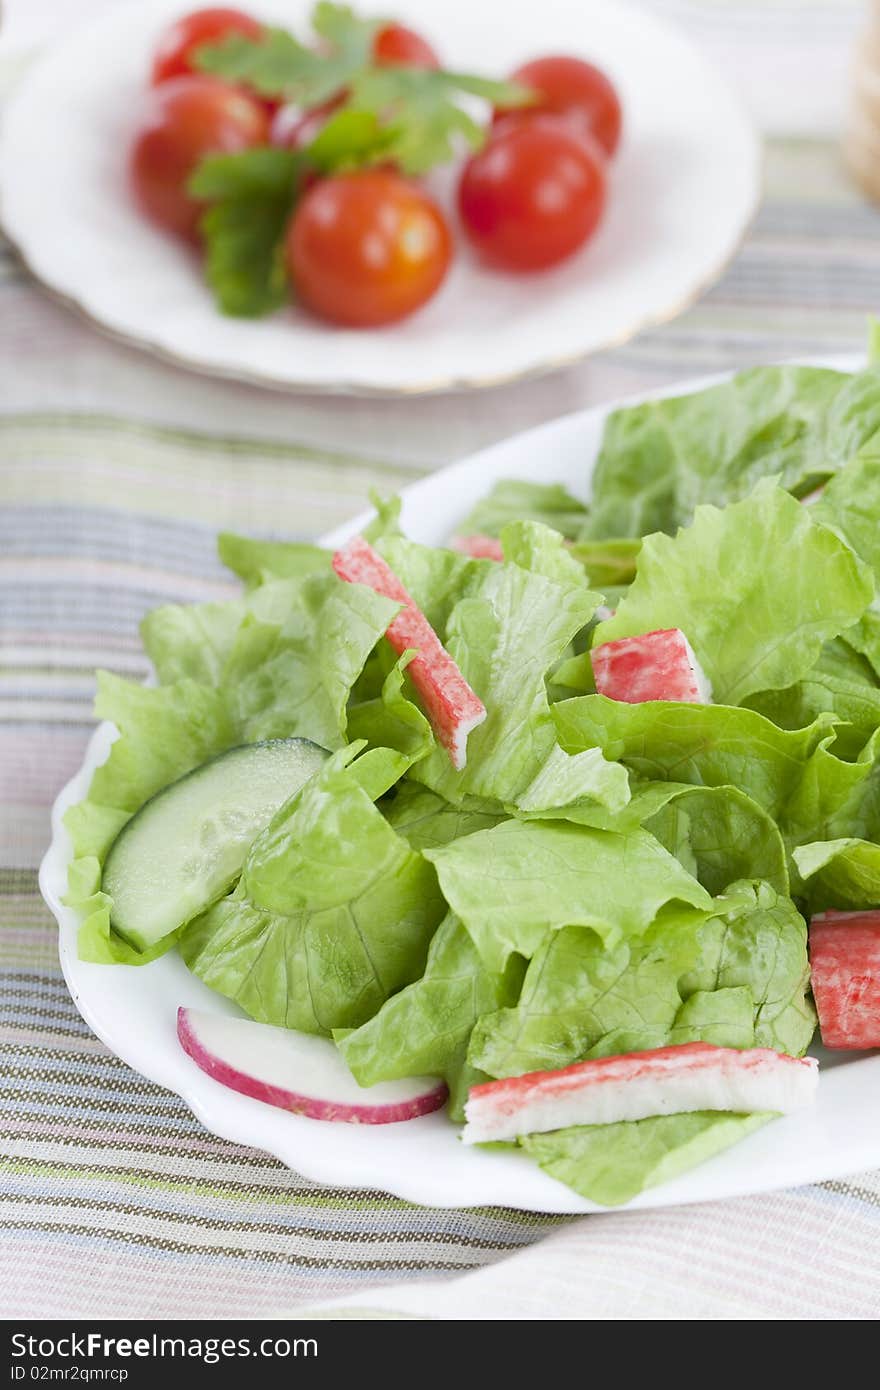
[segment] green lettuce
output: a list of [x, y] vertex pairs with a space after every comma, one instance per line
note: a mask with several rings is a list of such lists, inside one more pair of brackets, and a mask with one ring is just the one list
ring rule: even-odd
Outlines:
[[587, 534], [592, 537], [639, 537], [657, 530], [671, 533], [690, 520], [698, 504], [724, 505], [744, 497], [762, 477], [775, 476], [786, 489], [800, 496], [844, 465], [880, 427], [880, 374], [872, 370], [855, 377], [822, 368], [783, 366], [757, 368], [737, 374], [732, 380], [686, 396], [667, 398], [617, 410], [608, 419], [594, 475]]
[[824, 714], [832, 715], [837, 722], [832, 750], [842, 758], [855, 759], [880, 724], [880, 688], [863, 680], [854, 680], [813, 669], [803, 680], [782, 690], [763, 692], [749, 698], [748, 705], [782, 728], [788, 730], [802, 729], [812, 724]]
[[428, 754], [435, 744], [430, 723], [409, 697], [405, 688], [405, 671], [414, 653], [408, 651], [396, 662], [385, 679], [379, 697], [349, 706], [347, 721], [347, 737], [352, 741], [364, 740], [372, 747], [396, 750], [405, 761], [401, 766], [401, 773]]
[[641, 539], [628, 538], [612, 539], [587, 539], [579, 541], [572, 545], [570, 552], [584, 567], [589, 582], [603, 588], [625, 586], [631, 582], [636, 572], [638, 555], [641, 548]]
[[786, 846], [776, 821], [756, 802], [738, 787], [689, 785], [672, 782], [638, 782], [629, 800], [620, 808], [600, 804], [599, 800], [572, 801], [565, 806], [526, 812], [520, 806], [516, 814], [527, 819], [562, 819], [599, 829], [625, 831], [642, 825], [712, 894], [721, 893], [731, 883], [740, 879], [763, 879], [783, 894], [789, 891]]
[[[789, 890], [785, 843], [778, 827], [771, 816], [741, 789], [729, 786], [707, 787], [661, 784], [640, 789], [639, 797], [654, 794], [656, 808], [640, 822], [711, 893], [717, 895], [738, 879], [759, 879], [767, 882], [776, 890], [786, 895]], [[669, 793], [662, 805], [656, 805], [657, 794], [661, 788]]]
[[809, 976], [805, 923], [789, 898], [763, 883], [737, 883], [715, 902], [712, 916], [686, 908], [667, 909], [642, 936], [608, 946], [595, 931], [571, 925], [547, 937], [530, 962], [517, 1006], [485, 1014], [475, 1027], [469, 1054], [472, 1064], [495, 1078], [563, 1067], [584, 1058], [653, 1049], [677, 1043], [703, 1041], [729, 1047], [766, 1047], [799, 1055], [807, 1049], [815, 1028], [815, 1014], [807, 998]]
[[179, 944], [185, 962], [206, 984], [232, 999], [256, 1020], [328, 1036], [335, 1029], [356, 1028], [372, 1016], [388, 997], [423, 974], [430, 939], [446, 911], [433, 867], [391, 828], [371, 798], [394, 776], [396, 755], [377, 749], [348, 766], [358, 750], [357, 744], [338, 752], [277, 814], [253, 844], [236, 891], [186, 927]]
[[598, 1126], [573, 1127], [549, 1133], [526, 1135], [518, 1142], [545, 1172], [586, 1198], [608, 1208], [624, 1204], [645, 1189], [662, 1184], [733, 1145], [774, 1118], [770, 1113], [732, 1114], [725, 1112], [699, 1111], [690, 1113], [650, 1117], [640, 1121]]
[[874, 595], [872, 574], [836, 534], [811, 520], [810, 509], [803, 507], [770, 480], [763, 481], [747, 499], [720, 510], [712, 506], [698, 507], [692, 524], [672, 538], [661, 534], [646, 537], [640, 552], [636, 578], [613, 618], [596, 628], [594, 644], [663, 628], [682, 628], [713, 686], [714, 700], [735, 706], [757, 691], [786, 687], [807, 674], [818, 658], [823, 643], [857, 622]]
[[533, 521], [543, 523], [570, 539], [576, 538], [582, 530], [587, 517], [587, 509], [559, 484], [544, 484], [515, 480], [502, 480], [495, 484], [489, 494], [478, 502], [468, 516], [457, 527], [458, 533], [463, 536], [478, 534], [499, 537], [505, 525], [513, 521]]
[[332, 557], [331, 551], [306, 543], [259, 540], [222, 531], [218, 536], [218, 552], [221, 562], [243, 580], [247, 588], [254, 588], [273, 578], [300, 578], [329, 570]]
[[[880, 581], [880, 528], [877, 521], [880, 516], [880, 433], [828, 483], [814, 510], [816, 518], [834, 530], [871, 568], [876, 579]], [[880, 673], [880, 612], [876, 601], [846, 635], [848, 642], [869, 661], [875, 673]]]
[[548, 812], [588, 804], [592, 806], [598, 803], [611, 812], [619, 811], [631, 800], [628, 774], [621, 764], [608, 761], [597, 747], [570, 756], [554, 743], [544, 765], [517, 799], [516, 809], [532, 818], [543, 816]]
[[793, 858], [805, 885], [804, 891], [811, 912], [817, 912], [830, 908], [848, 910], [880, 907], [880, 844], [850, 836], [802, 845], [794, 850]]
[[259, 608], [248, 614], [239, 629], [223, 672], [222, 684], [243, 743], [278, 737], [304, 737], [333, 750], [346, 743], [348, 697], [368, 658], [398, 610], [399, 605], [360, 585], [345, 584], [332, 575], [313, 575], [288, 586], [289, 603], [284, 621], [266, 621]]
[[712, 897], [653, 836], [638, 827], [624, 832], [601, 831], [564, 822], [528, 822], [512, 820], [424, 853], [435, 864], [445, 899], [469, 931], [488, 970], [502, 973], [512, 952], [531, 958], [547, 934], [572, 924], [590, 926], [610, 945], [619, 939], [644, 933], [664, 904], [677, 900], [710, 911]]
[[822, 714], [811, 726], [793, 731], [781, 729], [753, 710], [723, 706], [668, 702], [624, 703], [593, 694], [564, 701], [552, 706], [561, 748], [572, 755], [598, 746], [607, 758], [620, 761], [637, 776], [647, 781], [669, 781], [704, 786], [733, 786], [739, 788], [777, 821], [803, 778], [805, 765], [835, 728], [833, 718]]
[[399, 786], [393, 799], [383, 807], [386, 817], [398, 834], [402, 835], [413, 848], [419, 850], [433, 849], [478, 831], [492, 828], [507, 817], [491, 804], [472, 799], [456, 804], [445, 802], [442, 798], [413, 782], [405, 782]]
[[69, 873], [67, 903], [78, 908], [81, 920], [78, 947], [82, 959], [100, 963], [143, 963], [166, 950], [172, 943], [168, 938], [147, 955], [139, 953], [112, 932], [110, 924], [111, 899], [100, 890], [101, 867], [112, 842], [131, 816], [158, 791], [236, 742], [235, 727], [223, 697], [215, 691], [187, 678], [162, 687], [147, 687], [100, 670], [95, 708], [98, 717], [112, 721], [120, 732], [105, 762], [94, 771], [87, 797], [67, 811], [63, 820], [71, 839], [73, 859]]
[[469, 1087], [487, 1078], [467, 1062], [468, 1043], [474, 1024], [481, 1015], [515, 1002], [522, 979], [523, 962], [513, 957], [504, 973], [491, 973], [484, 967], [469, 935], [454, 914], [449, 914], [437, 931], [429, 949], [424, 975], [388, 1000], [367, 1023], [337, 1040], [341, 1051], [359, 1084], [366, 1086], [382, 1081], [417, 1075], [443, 1076], [450, 1090], [450, 1115], [461, 1120]]

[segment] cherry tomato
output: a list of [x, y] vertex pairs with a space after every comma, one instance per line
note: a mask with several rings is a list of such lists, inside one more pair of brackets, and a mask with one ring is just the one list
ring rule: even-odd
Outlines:
[[154, 56], [151, 79], [153, 86], [171, 79], [198, 71], [194, 66], [193, 57], [198, 47], [219, 43], [230, 34], [239, 34], [250, 39], [260, 39], [264, 27], [250, 16], [236, 9], [222, 8], [206, 8], [186, 15], [170, 26], [161, 36]]
[[272, 119], [270, 138], [272, 144], [278, 147], [296, 150], [304, 149], [318, 136], [331, 115], [346, 103], [344, 94], [339, 94], [316, 106], [308, 109], [292, 104], [281, 106]]
[[195, 238], [203, 207], [186, 192], [187, 181], [203, 157], [210, 153], [233, 153], [267, 142], [269, 119], [262, 104], [239, 90], [210, 77], [192, 75], [164, 83], [149, 93], [144, 118], [129, 154], [129, 174], [133, 193], [143, 212], [161, 227], [186, 237]]
[[286, 261], [299, 301], [308, 309], [331, 322], [356, 327], [385, 324], [404, 317], [423, 305], [436, 291], [445, 277], [452, 255], [452, 236], [441, 210], [418, 188], [392, 172], [372, 170], [329, 178], [316, 184], [301, 200], [287, 233]]
[[500, 130], [485, 147], [466, 163], [458, 186], [459, 208], [466, 231], [486, 261], [510, 270], [533, 270], [551, 266], [571, 255], [588, 239], [602, 216], [606, 198], [605, 160], [598, 146], [552, 120], [534, 120]]
[[440, 65], [439, 58], [431, 45], [416, 32], [400, 24], [389, 24], [377, 32], [373, 45], [373, 57], [378, 66], [394, 66], [401, 65], [432, 69], [438, 69]]
[[[600, 69], [576, 57], [550, 56], [524, 64], [511, 75], [511, 80], [533, 89], [541, 95], [537, 104], [517, 109], [520, 115], [549, 114], [563, 118], [579, 131], [592, 135], [610, 158], [619, 144], [622, 122], [621, 105], [614, 86]], [[497, 110], [494, 119], [499, 122], [512, 113], [507, 110]]]

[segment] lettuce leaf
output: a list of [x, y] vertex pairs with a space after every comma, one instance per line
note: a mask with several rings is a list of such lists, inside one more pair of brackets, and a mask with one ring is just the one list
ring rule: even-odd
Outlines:
[[608, 759], [619, 760], [638, 777], [647, 781], [669, 781], [710, 787], [737, 786], [777, 821], [802, 780], [805, 765], [834, 729], [834, 719], [824, 714], [803, 730], [785, 731], [751, 709], [669, 702], [629, 704], [594, 695], [565, 700], [552, 707], [561, 748], [572, 754], [597, 746]]
[[[759, 879], [769, 883], [777, 891], [786, 895], [789, 890], [785, 843], [778, 827], [770, 815], [742, 790], [731, 786], [707, 787], [660, 784], [670, 795], [640, 822], [713, 896], [724, 892], [730, 884], [743, 879]], [[654, 794], [655, 804], [659, 787], [650, 785], [640, 790], [641, 796]]]
[[215, 691], [187, 678], [162, 687], [147, 687], [99, 670], [95, 710], [98, 717], [114, 722], [120, 732], [105, 763], [94, 771], [87, 798], [69, 809], [63, 819], [71, 838], [73, 859], [69, 872], [67, 902], [79, 910], [81, 920], [78, 947], [82, 959], [100, 963], [145, 963], [172, 945], [170, 937], [149, 954], [140, 954], [113, 933], [110, 924], [111, 899], [100, 890], [101, 866], [114, 839], [133, 814], [158, 791], [236, 742], [235, 729], [224, 698]]
[[805, 923], [789, 898], [763, 883], [740, 883], [716, 900], [712, 916], [689, 909], [666, 910], [641, 938], [622, 940], [609, 948], [595, 931], [571, 925], [547, 937], [529, 964], [517, 1006], [482, 1016], [474, 1031], [469, 1054], [472, 1064], [496, 1078], [566, 1066], [585, 1057], [640, 1051], [686, 1041], [706, 1041], [729, 1047], [767, 1047], [800, 1055], [809, 1046], [815, 1027], [815, 1014], [807, 998], [809, 975]]
[[813, 669], [803, 680], [782, 690], [762, 692], [749, 698], [748, 705], [785, 730], [802, 729], [812, 724], [824, 714], [829, 714], [839, 721], [831, 749], [842, 758], [855, 759], [880, 724], [880, 688], [861, 679], [854, 680]]
[[636, 578], [612, 619], [597, 626], [594, 644], [661, 628], [679, 627], [684, 631], [711, 682], [717, 703], [736, 705], [757, 691], [787, 687], [813, 668], [824, 642], [856, 623], [875, 593], [871, 572], [836, 534], [811, 520], [810, 509], [803, 507], [770, 480], [763, 481], [747, 499], [722, 509], [700, 506], [691, 525], [672, 538], [659, 534], [647, 537], [640, 551]]
[[306, 543], [260, 540], [222, 531], [218, 536], [218, 552], [221, 562], [241, 578], [249, 590], [273, 578], [301, 578], [314, 573], [326, 572], [331, 568], [332, 551]]
[[794, 850], [793, 857], [805, 885], [805, 894], [812, 914], [829, 908], [851, 910], [880, 907], [880, 844], [850, 836], [802, 845]]
[[609, 1208], [624, 1204], [645, 1189], [662, 1184], [719, 1153], [764, 1125], [775, 1116], [766, 1113], [732, 1114], [725, 1112], [699, 1112], [651, 1117], [639, 1121], [600, 1126], [573, 1127], [549, 1133], [526, 1135], [518, 1142], [546, 1173], [586, 1198]]
[[854, 377], [821, 368], [780, 366], [756, 368], [736, 375], [731, 381], [682, 397], [667, 398], [621, 409], [609, 416], [593, 478], [591, 509], [586, 533], [591, 537], [639, 537], [656, 530], [673, 533], [678, 526], [689, 522], [698, 504], [724, 505], [744, 497], [762, 477], [777, 476], [784, 488], [801, 496], [846, 463], [880, 427], [880, 374], [871, 370]]
[[243, 743], [277, 737], [304, 737], [333, 750], [346, 743], [348, 697], [371, 652], [384, 634], [399, 605], [360, 585], [344, 584], [331, 574], [310, 576], [302, 581], [285, 583], [289, 600], [284, 621], [278, 622], [274, 611], [267, 621], [261, 606], [275, 590], [275, 585], [259, 591], [260, 600], [241, 624], [223, 671], [222, 684]]
[[505, 525], [513, 521], [536, 521], [550, 527], [572, 540], [580, 534], [587, 517], [587, 509], [559, 484], [544, 484], [515, 480], [501, 480], [495, 484], [489, 494], [478, 502], [470, 513], [457, 527], [457, 533], [463, 536], [478, 534], [499, 537]]
[[383, 747], [399, 752], [406, 761], [401, 773], [428, 754], [435, 745], [430, 722], [408, 696], [405, 689], [405, 670], [414, 653], [406, 652], [394, 665], [385, 679], [379, 697], [349, 707], [347, 721], [347, 737], [352, 741], [364, 740], [373, 748]]
[[335, 1029], [356, 1028], [372, 1016], [388, 997], [423, 974], [430, 939], [446, 911], [433, 868], [396, 833], [375, 806], [371, 796], [395, 775], [395, 754], [376, 749], [348, 767], [358, 748], [356, 744], [337, 753], [277, 814], [252, 847], [236, 891], [186, 928], [179, 942], [184, 961], [207, 985], [237, 1002], [253, 1019], [327, 1036]]
[[512, 820], [424, 853], [436, 867], [444, 897], [468, 930], [487, 969], [501, 974], [512, 952], [530, 958], [540, 946], [546, 934], [573, 924], [592, 927], [610, 947], [621, 938], [643, 934], [664, 904], [676, 900], [710, 911], [713, 899], [651, 835], [637, 827], [622, 833], [600, 830], [563, 822], [528, 822]]
[[394, 799], [383, 807], [386, 817], [395, 830], [407, 840], [411, 847], [420, 851], [439, 847], [478, 831], [492, 828], [507, 817], [491, 804], [472, 799], [454, 805], [415, 783], [406, 781], [397, 789]]
[[523, 963], [514, 957], [505, 973], [490, 973], [483, 965], [470, 936], [454, 915], [450, 913], [438, 929], [429, 949], [424, 975], [388, 1000], [372, 1018], [356, 1030], [338, 1038], [339, 1048], [360, 1085], [369, 1086], [381, 1081], [417, 1075], [442, 1075], [450, 1088], [450, 1117], [461, 1120], [469, 1086], [487, 1078], [467, 1062], [468, 1039], [479, 1015], [515, 1002], [522, 979]]
[[547, 812], [580, 806], [585, 803], [593, 806], [598, 803], [611, 812], [620, 811], [630, 800], [629, 778], [623, 766], [607, 760], [598, 748], [591, 748], [571, 756], [554, 743], [544, 765], [517, 799], [516, 810], [532, 818], [544, 816]]

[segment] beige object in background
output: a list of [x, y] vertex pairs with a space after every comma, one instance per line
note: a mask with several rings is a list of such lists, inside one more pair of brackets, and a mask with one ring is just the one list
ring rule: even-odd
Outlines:
[[843, 152], [848, 167], [863, 190], [871, 199], [880, 202], [880, 0], [871, 0], [869, 24], [860, 37], [855, 51], [850, 115], [844, 139]]

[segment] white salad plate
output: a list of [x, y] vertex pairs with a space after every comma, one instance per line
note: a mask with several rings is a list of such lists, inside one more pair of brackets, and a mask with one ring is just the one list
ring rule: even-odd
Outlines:
[[[180, 1004], [235, 1016], [241, 1011], [189, 973], [176, 951], [142, 967], [95, 965], [77, 959], [77, 914], [63, 904], [71, 845], [61, 819], [69, 806], [85, 797], [94, 769], [106, 758], [115, 732], [106, 722], [96, 730], [81, 770], [62, 791], [53, 809], [53, 840], [41, 867], [39, 885], [60, 926], [60, 959], [73, 999], [86, 1022], [114, 1053], [146, 1077], [180, 1095], [209, 1130], [223, 1138], [265, 1150], [310, 1179], [351, 1189], [381, 1189], [417, 1203], [435, 1206], [503, 1206], [547, 1212], [574, 1213], [601, 1210], [544, 1173], [522, 1153], [466, 1148], [442, 1111], [397, 1125], [365, 1126], [317, 1121], [285, 1112], [231, 1091], [202, 1072], [177, 1044], [176, 1013]], [[826, 1054], [817, 1048], [821, 1071], [817, 1102], [811, 1109], [777, 1120], [681, 1177], [640, 1194], [628, 1207], [648, 1208], [731, 1197], [840, 1177], [880, 1164], [880, 1054]], [[408, 535], [424, 543], [441, 544], [496, 480], [507, 477], [561, 483], [584, 499], [609, 405], [574, 414], [497, 444], [408, 488], [403, 494], [402, 523]], [[336, 545], [362, 529], [366, 513], [322, 539]], [[825, 364], [852, 370], [859, 363], [840, 359]], [[710, 384], [708, 378], [677, 390]]]
[[[396, 0], [385, 8], [433, 38], [449, 67], [502, 77], [529, 57], [560, 51], [583, 55], [605, 67], [620, 90], [625, 111], [625, 137], [613, 166], [607, 219], [589, 245], [567, 264], [539, 275], [515, 276], [481, 269], [461, 235], [449, 280], [434, 300], [410, 320], [382, 330], [354, 331], [327, 326], [291, 308], [261, 321], [224, 318], [215, 308], [194, 256], [141, 218], [128, 193], [125, 168], [153, 48], [162, 26], [190, 7], [185, 0], [129, 0], [77, 29], [30, 68], [6, 105], [0, 148], [0, 217], [5, 232], [36, 279], [97, 327], [189, 369], [285, 389], [364, 394], [428, 393], [489, 386], [562, 367], [677, 315], [719, 277], [741, 240], [760, 196], [759, 144], [736, 98], [683, 34], [621, 0], [544, 0], [532, 6], [501, 0]], [[311, 0], [244, 0], [257, 17], [303, 30]], [[429, 181], [451, 213], [454, 202], [454, 170]], [[365, 11], [384, 9], [373, 0], [362, 0]]]

